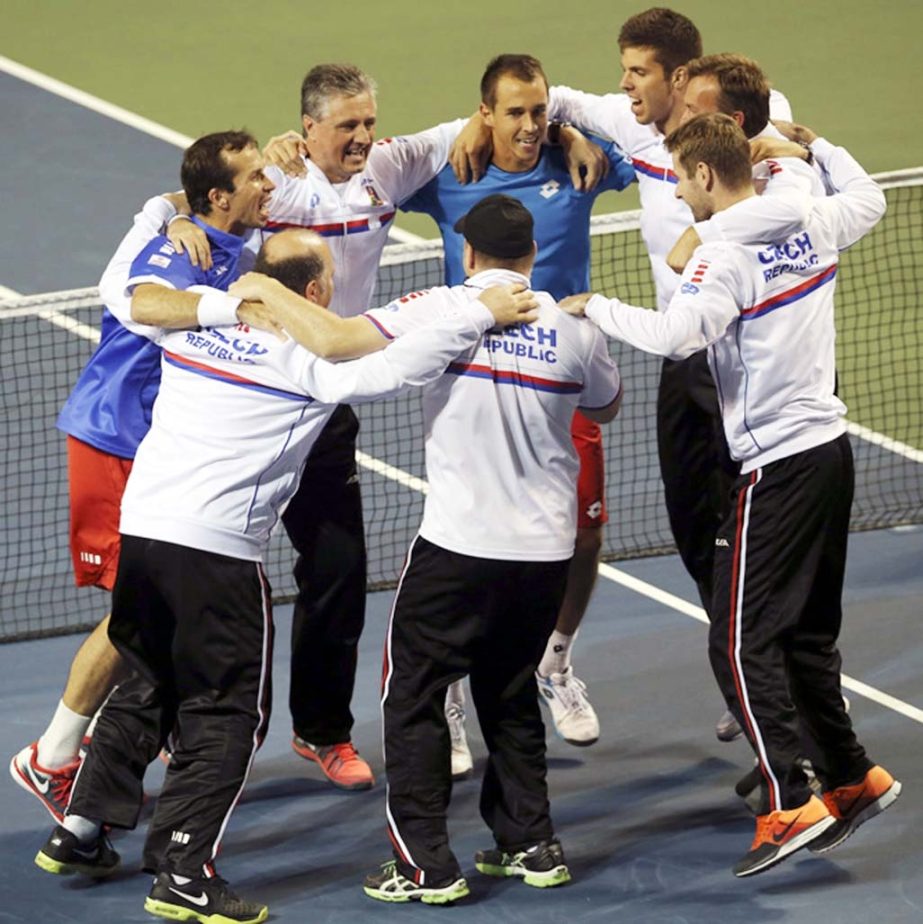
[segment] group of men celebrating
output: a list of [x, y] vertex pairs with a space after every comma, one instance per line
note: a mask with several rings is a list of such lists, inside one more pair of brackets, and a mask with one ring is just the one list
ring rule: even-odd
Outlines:
[[[365, 879], [365, 893], [386, 902], [450, 903], [469, 893], [445, 827], [453, 778], [471, 771], [458, 684], [466, 674], [488, 752], [480, 809], [496, 843], [475, 856], [477, 870], [547, 888], [571, 879], [550, 815], [540, 697], [565, 740], [584, 746], [599, 737], [599, 722], [571, 663], [571, 648], [592, 591], [605, 512], [600, 426], [617, 415], [623, 387], [601, 333], [665, 357], [658, 398], [658, 445], [671, 527], [711, 621], [709, 656], [729, 713], [718, 722], [719, 738], [745, 734], [754, 748], [756, 836], [734, 874], [758, 874], [802, 847], [829, 851], [898, 797], [901, 785], [858, 744], [840, 690], [837, 640], [853, 471], [834, 374], [833, 296], [838, 252], [866, 233], [884, 213], [883, 194], [850, 155], [796, 126], [788, 143], [769, 120], [771, 92], [757, 64], [738, 55], [703, 56], [698, 29], [680, 13], [655, 7], [627, 20], [620, 33], [624, 93], [600, 97], [549, 85], [540, 62], [528, 55], [501, 55], [487, 65], [476, 117], [375, 144], [375, 84], [355, 66], [323, 64], [309, 71], [302, 88], [303, 135], [275, 140], [266, 156], [295, 168], [270, 167], [251, 136], [235, 131], [201, 137], [183, 155], [183, 195], [148, 201], [102, 277], [103, 337], [58, 421], [68, 435], [72, 550], [79, 581], [112, 589], [112, 612], [78, 652], [61, 702], [46, 732], [12, 759], [13, 778], [41, 799], [58, 824], [35, 861], [49, 872], [108, 876], [120, 862], [105, 832], [137, 823], [145, 768], [166, 746], [170, 762], [145, 845], [143, 865], [156, 876], [144, 907], [155, 915], [213, 923], [265, 921], [267, 906], [240, 899], [215, 871], [215, 855], [268, 723], [272, 620], [261, 554], [280, 519], [297, 551], [290, 696], [294, 749], [343, 789], [368, 788], [374, 776], [351, 742], [351, 697], [364, 610], [365, 552], [355, 454], [357, 420], [348, 405], [423, 386], [428, 493], [422, 523], [407, 555], [385, 638], [382, 697], [387, 823], [395, 857]], [[646, 311], [589, 291], [589, 216], [596, 194], [637, 180], [659, 311]], [[445, 246], [446, 285], [370, 311], [378, 262], [397, 208], [427, 212], [438, 222]], [[105, 699], [84, 758], [79, 753], [91, 719]], [[805, 757], [810, 757], [821, 796], [808, 785]], [[554, 345], [553, 350], [507, 348], [521, 341]], [[775, 155], [752, 168], [753, 150]]]

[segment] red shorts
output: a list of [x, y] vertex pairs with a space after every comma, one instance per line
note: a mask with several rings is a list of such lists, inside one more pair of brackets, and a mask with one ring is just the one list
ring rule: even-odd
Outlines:
[[70, 506], [70, 546], [77, 586], [96, 586], [111, 592], [117, 570], [120, 547], [119, 521], [121, 500], [133, 460], [120, 458], [101, 451], [69, 435], [67, 441]]
[[571, 434], [580, 463], [577, 490], [578, 513], [577, 528], [588, 528], [599, 527], [608, 521], [605, 499], [605, 465], [601, 427], [576, 410], [572, 421]]

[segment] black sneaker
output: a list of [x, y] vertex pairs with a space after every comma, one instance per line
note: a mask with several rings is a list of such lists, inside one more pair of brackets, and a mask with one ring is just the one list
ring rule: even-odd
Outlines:
[[154, 915], [173, 920], [196, 920], [205, 924], [259, 924], [268, 918], [268, 907], [255, 902], [244, 901], [233, 892], [227, 882], [220, 877], [192, 879], [172, 873], [162, 872], [155, 877], [149, 896], [145, 900], [145, 910]]
[[554, 840], [539, 843], [525, 850], [509, 853], [499, 849], [479, 851], [475, 854], [475, 864], [478, 871], [487, 875], [499, 877], [521, 876], [526, 884], [540, 888], [553, 887], [570, 881], [571, 877], [564, 858], [563, 851], [559, 842]]
[[391, 860], [382, 864], [378, 872], [370, 874], [364, 880], [363, 889], [366, 895], [380, 901], [401, 903], [413, 901], [420, 901], [427, 904], [449, 904], [468, 895], [469, 890], [465, 879], [461, 877], [439, 884], [418, 885], [400, 873], [396, 867], [396, 861]]
[[41, 869], [55, 874], [64, 875], [79, 873], [95, 878], [103, 878], [113, 873], [120, 866], [120, 856], [113, 848], [106, 835], [102, 834], [91, 844], [81, 843], [75, 835], [61, 826], [57, 826], [44, 846], [37, 854], [34, 861]]

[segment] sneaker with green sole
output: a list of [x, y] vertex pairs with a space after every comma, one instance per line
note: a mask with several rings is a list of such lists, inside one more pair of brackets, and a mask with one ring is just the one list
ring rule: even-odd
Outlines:
[[380, 901], [398, 903], [418, 901], [428, 904], [449, 904], [468, 895], [469, 889], [466, 880], [460, 877], [442, 884], [433, 884], [419, 885], [399, 872], [394, 859], [382, 864], [378, 872], [368, 875], [364, 882], [363, 888], [366, 895]]
[[241, 899], [234, 893], [227, 882], [220, 877], [202, 878], [191, 878], [168, 872], [161, 872], [155, 878], [150, 892], [143, 907], [149, 914], [171, 920], [197, 921], [201, 924], [260, 924], [266, 920], [269, 912], [266, 905]]
[[478, 871], [484, 874], [497, 877], [520, 876], [527, 885], [539, 888], [553, 887], [569, 882], [571, 878], [560, 843], [554, 840], [538, 843], [524, 850], [509, 852], [498, 849], [478, 851], [475, 856], [475, 864]]
[[59, 825], [54, 830], [46, 843], [35, 857], [35, 864], [47, 872], [59, 875], [67, 875], [78, 873], [94, 878], [103, 878], [112, 874], [120, 866], [120, 856], [113, 848], [104, 832], [92, 843], [83, 843], [71, 832]]

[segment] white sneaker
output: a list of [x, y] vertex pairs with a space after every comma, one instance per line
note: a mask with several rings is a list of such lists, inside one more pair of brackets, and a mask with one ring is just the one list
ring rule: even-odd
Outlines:
[[467, 779], [471, 774], [473, 769], [473, 759], [467, 743], [465, 728], [465, 712], [463, 707], [456, 702], [447, 702], [445, 709], [451, 740], [451, 771], [452, 779], [456, 781]]
[[600, 729], [597, 715], [586, 695], [586, 685], [574, 675], [572, 666], [568, 666], [563, 673], [553, 673], [546, 678], [535, 672], [541, 701], [549, 708], [556, 732], [567, 742], [576, 746], [590, 746], [598, 740]]

